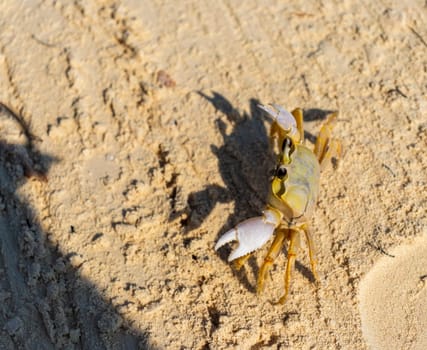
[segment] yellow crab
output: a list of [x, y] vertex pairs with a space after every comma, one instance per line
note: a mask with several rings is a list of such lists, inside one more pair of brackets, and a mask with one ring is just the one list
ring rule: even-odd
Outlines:
[[273, 119], [270, 136], [276, 138], [281, 150], [278, 158], [278, 162], [274, 176], [272, 180], [268, 202], [262, 216], [248, 219], [221, 236], [216, 245], [215, 250], [230, 242], [235, 241], [239, 243], [237, 248], [229, 255], [228, 262], [235, 260], [234, 264], [239, 270], [253, 252], [265, 244], [276, 231], [275, 237], [271, 246], [258, 273], [257, 292], [260, 293], [263, 289], [266, 275], [283, 246], [285, 240], [289, 240], [287, 263], [285, 278], [284, 294], [277, 303], [284, 303], [288, 295], [291, 275], [300, 243], [301, 233], [305, 235], [308, 245], [311, 268], [314, 276], [317, 281], [316, 264], [313, 240], [309, 229], [308, 218], [312, 212], [317, 200], [319, 186], [320, 168], [333, 157], [339, 157], [342, 148], [339, 141], [331, 137], [332, 129], [338, 113], [331, 114], [322, 127], [319, 134], [313, 151], [304, 145], [303, 113], [301, 109], [296, 109], [291, 113], [277, 105], [268, 106], [258, 105]]

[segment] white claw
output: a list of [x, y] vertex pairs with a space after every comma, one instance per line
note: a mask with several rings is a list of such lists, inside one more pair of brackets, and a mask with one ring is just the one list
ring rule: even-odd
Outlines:
[[215, 250], [217, 250], [224, 245], [233, 241], [238, 240], [237, 231], [235, 228], [233, 228], [220, 237], [215, 246]]
[[227, 232], [222, 236], [220, 238], [215, 246], [215, 250], [217, 250], [222, 246], [233, 241], [238, 241], [238, 247], [232, 252], [228, 258], [229, 262], [256, 250], [265, 244], [273, 234], [276, 227], [279, 225], [281, 218], [279, 214], [270, 210], [266, 210], [263, 214], [263, 216], [252, 218], [246, 220]]
[[296, 121], [292, 114], [279, 105], [273, 104], [274, 109], [268, 106], [262, 105], [258, 105], [258, 107], [266, 112], [274, 121], [278, 123], [281, 128], [286, 131], [292, 136], [298, 135], [298, 133]]

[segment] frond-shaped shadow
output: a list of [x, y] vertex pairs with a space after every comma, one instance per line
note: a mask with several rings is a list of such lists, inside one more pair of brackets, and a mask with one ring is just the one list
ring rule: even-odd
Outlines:
[[15, 125], [26, 138], [25, 144], [14, 144], [5, 140], [0, 141], [0, 322], [0, 348], [11, 349], [59, 349], [152, 349], [147, 334], [143, 331], [131, 327], [126, 320], [122, 318], [109, 301], [105, 299], [95, 285], [79, 275], [78, 266], [70, 262], [72, 256], [63, 254], [59, 247], [50, 242], [48, 232], [43, 232], [37, 218], [38, 214], [18, 193], [18, 189], [27, 178], [33, 181], [47, 181], [47, 175], [52, 163], [59, 161], [50, 155], [38, 153], [33, 144], [34, 137], [30, 132], [23, 119], [6, 106], [0, 103], [1, 121], [5, 117], [15, 121]]

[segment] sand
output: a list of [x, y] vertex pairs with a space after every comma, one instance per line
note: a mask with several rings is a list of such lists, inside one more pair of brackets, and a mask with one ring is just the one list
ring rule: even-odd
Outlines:
[[[427, 349], [427, 263], [426, 213], [427, 129], [427, 8], [423, 1], [385, 1], [378, 3], [345, 0], [341, 2], [256, 2], [144, 1], [4, 1], [0, 3], [0, 102], [6, 105], [0, 111], [0, 349]], [[317, 250], [319, 285], [313, 282], [305, 243], [301, 248], [286, 305], [273, 305], [283, 292], [285, 251], [277, 259], [263, 295], [255, 294], [256, 276], [269, 245], [258, 250], [239, 273], [226, 262], [230, 247], [215, 252], [213, 248], [219, 236], [246, 218], [259, 215], [264, 207], [274, 158], [268, 138], [269, 123], [255, 104], [273, 102], [290, 109], [303, 107], [308, 142], [310, 148], [328, 112], [340, 111], [334, 135], [341, 140], [344, 152], [337, 166], [322, 171], [319, 203], [310, 221]]]

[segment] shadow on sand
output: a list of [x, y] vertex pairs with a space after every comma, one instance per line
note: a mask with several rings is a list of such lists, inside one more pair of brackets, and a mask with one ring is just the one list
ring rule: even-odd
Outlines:
[[112, 305], [90, 281], [80, 276], [77, 266], [70, 264], [74, 254], [65, 254], [49, 240], [49, 233], [42, 230], [38, 220], [39, 214], [18, 193], [18, 188], [26, 181], [40, 181], [41, 187], [46, 183], [48, 171], [52, 163], [58, 160], [48, 155], [38, 153], [33, 144], [34, 139], [21, 117], [0, 102], [0, 117], [13, 119], [15, 125], [27, 140], [26, 144], [20, 145], [1, 140], [0, 147], [0, 349], [56, 349], [61, 348], [76, 349], [153, 349], [146, 332], [131, 327], [126, 319], [122, 318]]

